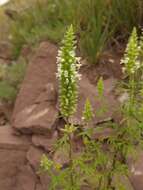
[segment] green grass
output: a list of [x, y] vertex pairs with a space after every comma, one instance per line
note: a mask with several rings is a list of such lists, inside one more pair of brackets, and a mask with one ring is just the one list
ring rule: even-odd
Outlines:
[[72, 1], [62, 0], [59, 1], [55, 0], [45, 0], [39, 1], [27, 0], [21, 1], [14, 0], [6, 6], [7, 7], [18, 11], [18, 15], [15, 20], [10, 24], [11, 40], [14, 45], [15, 45], [14, 52], [15, 57], [18, 57], [22, 48], [24, 44], [34, 45], [39, 42], [45, 40], [50, 40], [54, 42], [58, 43], [63, 36], [66, 29], [71, 23], [74, 25], [78, 39], [80, 52], [82, 56], [87, 58], [90, 63], [97, 63], [101, 56], [103, 51], [109, 47], [112, 38], [116, 40], [121, 39], [126, 40], [132, 30], [133, 26], [140, 28], [142, 23], [143, 15], [143, 4], [142, 0], [100, 0], [70, 0]]
[[24, 44], [28, 44], [33, 45], [39, 42], [39, 41], [48, 40], [48, 39], [54, 42], [58, 42], [62, 37], [64, 33], [65, 29], [65, 23], [58, 18], [58, 13], [59, 11], [54, 9], [53, 4], [53, 3], [48, 2], [44, 2], [40, 3], [35, 4], [31, 7], [22, 12], [12, 24], [11, 27], [11, 34], [12, 38], [11, 40], [14, 45], [15, 45], [14, 52], [16, 58], [19, 54], [21, 49]]
[[[80, 9], [76, 11], [80, 12], [79, 18], [82, 20], [79, 20], [78, 26], [80, 33], [80, 48], [83, 53], [88, 59], [91, 63], [96, 63], [100, 57], [101, 54], [105, 47], [105, 45], [108, 41], [112, 32], [113, 27], [111, 25], [111, 9], [109, 8], [107, 13], [107, 5], [104, 0], [96, 1], [90, 1], [82, 0], [84, 1], [80, 1]], [[75, 20], [77, 19], [76, 17]]]
[[[128, 99], [120, 105], [120, 115], [122, 111], [122, 117], [120, 122], [112, 121], [105, 122], [104, 124], [94, 124], [92, 123], [95, 116], [90, 100], [87, 100], [84, 107], [82, 119], [82, 123], [78, 125], [74, 125], [71, 120], [69, 123], [69, 117], [76, 112], [76, 108], [69, 113], [69, 107], [72, 109], [75, 105], [76, 101], [78, 97], [73, 95], [78, 91], [77, 78], [78, 70], [74, 73], [74, 64], [76, 64], [74, 54], [75, 47], [73, 49], [74, 39], [71, 28], [67, 33], [63, 41], [65, 45], [60, 48], [60, 53], [58, 57], [59, 64], [58, 67], [59, 89], [62, 89], [63, 93], [60, 93], [59, 97], [60, 108], [61, 116], [64, 120], [66, 124], [60, 130], [59, 137], [52, 150], [53, 156], [44, 154], [41, 159], [40, 166], [40, 172], [46, 173], [50, 178], [49, 189], [52, 190], [62, 189], [67, 190], [80, 190], [85, 187], [91, 190], [121, 190], [132, 189], [128, 176], [132, 175], [132, 172], [128, 165], [129, 158], [135, 161], [137, 158], [138, 154], [143, 147], [143, 138], [142, 134], [143, 130], [143, 121], [142, 116], [143, 116], [142, 87], [142, 82], [139, 80], [142, 75], [142, 59], [141, 61], [143, 46], [143, 36], [139, 37], [137, 34], [136, 28], [134, 28], [128, 42], [124, 57], [122, 61], [125, 76], [128, 75], [128, 80], [126, 80], [126, 84], [128, 87]], [[98, 97], [102, 103], [101, 109], [103, 110], [106, 105], [104, 101], [105, 97], [104, 92], [104, 82], [101, 77], [97, 83]], [[54, 159], [58, 152], [59, 157], [63, 156], [67, 159], [63, 161]], [[78, 145], [80, 141], [81, 148], [77, 151], [74, 147]], [[110, 129], [109, 133], [105, 135], [105, 129]], [[96, 111], [100, 111], [100, 107], [97, 107]], [[106, 115], [102, 111], [102, 118]], [[96, 137], [95, 137], [98, 132], [102, 132]], [[117, 109], [119, 112], [119, 106]], [[127, 90], [123, 87], [125, 91]]]
[[112, 0], [111, 4], [113, 17], [113, 22], [116, 26], [116, 30], [119, 31], [120, 31], [120, 33], [126, 37], [126, 36], [130, 34], [134, 26], [137, 26], [135, 27], [140, 28], [142, 24], [143, 14], [143, 1], [141, 0], [119, 0], [121, 1], [116, 0]]
[[13, 65], [8, 66], [0, 65], [0, 100], [4, 101], [13, 102], [14, 102], [17, 94], [19, 90], [21, 83], [23, 80], [25, 73], [26, 69], [26, 65], [27, 65], [24, 59], [21, 58], [20, 62], [16, 63], [11, 64]]
[[91, 1], [79, 0], [78, 2], [74, 0], [70, 1], [62, 0], [59, 2], [55, 0], [50, 0], [43, 3], [36, 3], [32, 8], [28, 9], [21, 14], [12, 25], [12, 41], [15, 46], [15, 54], [17, 57], [23, 45], [23, 44], [27, 43], [32, 44], [39, 42], [40, 40], [44, 40], [49, 39], [54, 42], [58, 42], [62, 37], [67, 26], [72, 23], [75, 27], [77, 34], [79, 34], [79, 47], [82, 55], [87, 57], [91, 63], [95, 63], [98, 59], [106, 44], [111, 33], [110, 29], [111, 11], [106, 12], [107, 5], [104, 0], [98, 1]]
[[0, 41], [5, 40], [9, 39], [8, 38], [9, 32], [9, 23], [8, 19], [4, 13], [4, 9], [0, 7]]

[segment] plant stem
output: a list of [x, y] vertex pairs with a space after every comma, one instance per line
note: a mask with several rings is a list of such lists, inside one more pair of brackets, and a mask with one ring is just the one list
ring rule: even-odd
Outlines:
[[130, 90], [129, 97], [130, 95], [129, 99], [130, 97], [129, 108], [129, 116], [131, 114], [132, 116], [132, 108], [134, 107], [135, 93], [135, 85], [134, 74], [131, 74], [129, 78], [129, 86]]
[[74, 187], [74, 183], [73, 174], [72, 168], [73, 170], [73, 157], [72, 144], [72, 138], [70, 133], [69, 135], [69, 155], [70, 163], [69, 161], [70, 165], [70, 169], [71, 169], [70, 173], [71, 187]]
[[[72, 137], [70, 133], [68, 134], [69, 144], [69, 160], [70, 174], [71, 189], [72, 190], [73, 189], [74, 190], [73, 187], [74, 189], [74, 184], [73, 171], [72, 172], [73, 166], [73, 150], [72, 141]], [[67, 124], [69, 127], [70, 124], [68, 118], [67, 119]]]
[[115, 187], [113, 186], [112, 185], [113, 173], [115, 168], [117, 156], [117, 152], [116, 150], [113, 157], [112, 168], [108, 176], [107, 189], [110, 189], [115, 190]]

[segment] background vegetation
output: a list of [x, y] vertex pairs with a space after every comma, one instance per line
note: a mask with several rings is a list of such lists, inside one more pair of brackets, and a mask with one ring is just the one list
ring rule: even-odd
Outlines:
[[18, 13], [14, 15], [14, 19], [11, 23], [11, 32], [12, 41], [15, 45], [15, 49], [14, 52], [17, 57], [21, 48], [25, 43], [30, 44], [35, 44], [40, 40], [49, 39], [55, 42], [59, 42], [64, 33], [67, 26], [71, 23], [75, 26], [76, 31], [78, 38], [79, 43], [79, 47], [81, 54], [88, 58], [91, 63], [96, 63], [99, 59], [102, 53], [107, 47], [111, 47], [111, 45], [124, 42], [126, 40], [135, 25], [140, 30], [143, 19], [143, 4], [142, 0], [119, 0], [121, 1], [115, 0], [78, 0], [80, 1], [73, 0], [69, 1], [65, 0], [56, 1], [58, 0], [53, 0], [33, 1], [31, 0], [27, 2], [26, 0], [18, 4], [14, 0], [10, 5], [6, 5], [11, 9], [17, 11]]
[[21, 58], [20, 61], [20, 63], [13, 63], [13, 64], [9, 66], [5, 65], [0, 65], [0, 100], [4, 101], [5, 102], [10, 102], [10, 103], [14, 102], [15, 99], [18, 91], [20, 87], [20, 85], [24, 77], [26, 69], [26, 62], [25, 60]]
[[30, 46], [34, 46], [41, 41], [46, 40], [50, 40], [55, 43], [59, 43], [63, 36], [68, 25], [73, 24], [76, 33], [78, 44], [78, 51], [82, 57], [85, 57], [89, 63], [99, 63], [102, 56], [102, 53], [108, 49], [112, 50], [118, 46], [124, 47], [131, 32], [135, 25], [139, 33], [142, 27], [143, 19], [143, 4], [142, 0], [99, 0], [69, 0], [71, 1], [63, 0], [58, 1], [56, 0], [12, 0], [0, 9], [0, 41], [6, 40], [10, 41], [13, 45], [13, 55], [17, 60], [19, 56], [22, 48], [26, 44]]

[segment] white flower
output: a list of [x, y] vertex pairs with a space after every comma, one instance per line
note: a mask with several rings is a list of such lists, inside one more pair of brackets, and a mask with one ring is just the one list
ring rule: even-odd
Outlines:
[[[74, 35], [72, 27], [71, 26], [65, 36], [65, 38], [63, 41], [63, 45], [58, 52], [57, 60], [58, 68], [57, 67], [58, 72], [57, 76], [59, 80], [59, 92], [60, 104], [60, 108], [61, 112], [64, 117], [67, 117], [71, 115], [75, 112], [76, 108], [77, 100], [77, 81], [79, 80], [80, 76], [78, 73], [78, 72], [80, 65], [80, 58], [76, 57], [75, 52], [75, 45], [74, 47], [75, 42], [70, 39], [74, 39]], [[68, 45], [66, 44], [68, 41]]]

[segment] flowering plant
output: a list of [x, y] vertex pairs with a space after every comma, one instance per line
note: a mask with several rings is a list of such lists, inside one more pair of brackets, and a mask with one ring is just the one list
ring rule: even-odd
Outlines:
[[128, 42], [125, 52], [124, 57], [121, 61], [121, 65], [122, 63], [124, 64], [123, 71], [127, 73], [129, 75], [134, 74], [140, 67], [139, 55], [140, 49], [137, 33], [136, 28], [134, 28]]
[[78, 73], [78, 72], [80, 65], [80, 60], [77, 56], [76, 58], [75, 51], [76, 47], [75, 46], [76, 43], [73, 28], [72, 24], [68, 29], [65, 35], [64, 39], [62, 43], [62, 47], [60, 49], [58, 53], [57, 61], [58, 65], [58, 71], [57, 75], [59, 80], [59, 95], [60, 109], [61, 113], [64, 118], [67, 118], [73, 114], [76, 110], [77, 101], [78, 95], [78, 91], [77, 93], [78, 87], [77, 82], [80, 78], [80, 76]]

